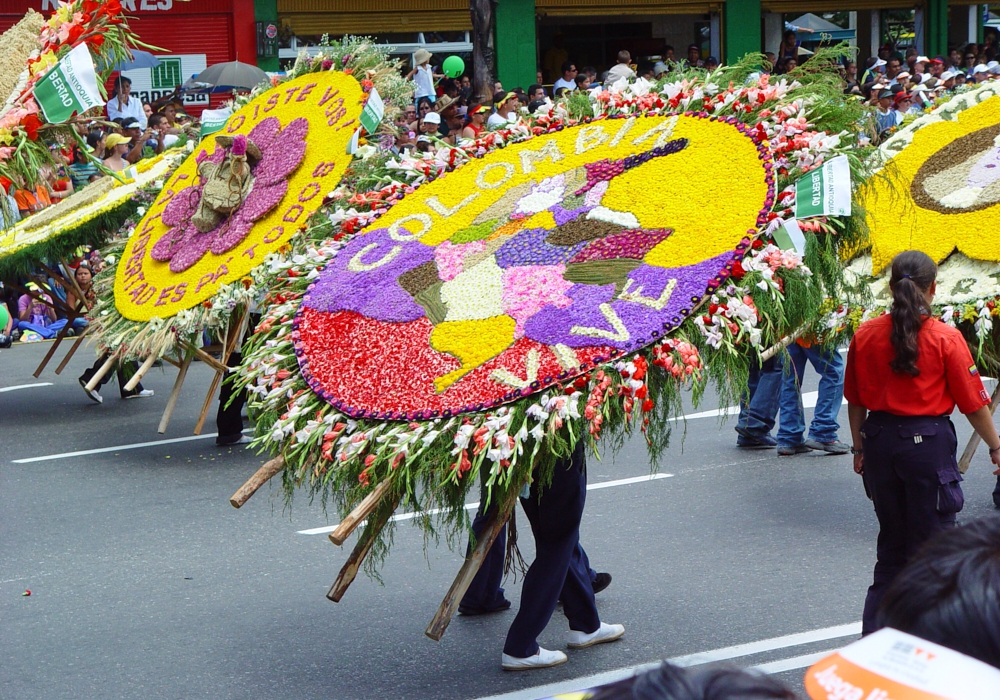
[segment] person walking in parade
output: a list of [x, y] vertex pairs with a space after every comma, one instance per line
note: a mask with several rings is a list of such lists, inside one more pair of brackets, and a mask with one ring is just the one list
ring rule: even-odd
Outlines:
[[[842, 403], [844, 359], [837, 349], [825, 348], [813, 342], [799, 340], [789, 345], [788, 352], [791, 368], [784, 376], [780, 396], [780, 422], [777, 437], [777, 454], [782, 457], [816, 450], [836, 455], [843, 455], [849, 452], [849, 446], [838, 439], [839, 424], [837, 418]], [[805, 424], [801, 393], [801, 384], [807, 360], [820, 376], [815, 409], [813, 419], [809, 427], [809, 438], [805, 439]]]
[[536, 555], [524, 578], [520, 608], [508, 632], [502, 655], [503, 670], [524, 670], [551, 667], [568, 661], [565, 653], [541, 648], [536, 639], [546, 627], [560, 598], [569, 624], [567, 644], [570, 649], [583, 648], [617, 640], [625, 634], [623, 625], [604, 623], [599, 619], [589, 572], [579, 549], [579, 528], [586, 498], [586, 463], [583, 443], [581, 439], [571, 457], [558, 460], [554, 466], [551, 483], [543, 486], [534, 478], [527, 497], [520, 501], [530, 523], [536, 546]]
[[880, 527], [874, 576], [864, 605], [862, 635], [876, 631], [876, 616], [885, 591], [916, 551], [936, 532], [953, 526], [964, 503], [956, 455], [958, 442], [950, 416], [956, 405], [988, 446], [991, 461], [1000, 468], [1000, 440], [989, 410], [990, 401], [962, 333], [932, 316], [931, 305], [936, 289], [937, 268], [932, 259], [920, 251], [905, 251], [893, 260], [889, 285], [893, 300], [890, 313], [863, 323], [854, 335], [848, 356], [844, 387], [853, 441], [854, 470], [863, 477], [866, 491], [872, 500]]

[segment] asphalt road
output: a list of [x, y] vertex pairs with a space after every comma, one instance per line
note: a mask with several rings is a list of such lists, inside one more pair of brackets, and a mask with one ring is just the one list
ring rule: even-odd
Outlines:
[[[518, 697], [538, 697], [537, 686], [565, 681], [578, 687], [590, 676], [658, 660], [738, 646], [709, 656], [747, 666], [760, 665], [801, 689], [802, 670], [812, 656], [852, 640], [860, 614], [873, 563], [877, 521], [848, 457], [808, 455], [778, 459], [773, 451], [739, 451], [731, 425], [710, 416], [689, 419], [684, 441], [679, 430], [658, 477], [591, 490], [581, 532], [595, 568], [613, 573], [614, 583], [597, 597], [602, 619], [627, 626], [623, 641], [571, 653], [569, 663], [550, 670], [516, 674], [501, 672], [498, 658], [513, 611], [481, 618], [456, 618], [440, 644], [422, 635], [460, 565], [460, 555], [434, 543], [425, 552], [422, 534], [405, 522], [398, 522], [393, 550], [383, 570], [384, 586], [360, 576], [339, 605], [323, 597], [354, 542], [336, 549], [323, 534], [299, 534], [338, 521], [301, 496], [287, 507], [277, 489], [266, 487], [238, 512], [227, 503], [230, 495], [264, 460], [245, 449], [217, 448], [209, 437], [121, 450], [135, 443], [189, 437], [211, 376], [205, 365], [194, 363], [170, 429], [161, 437], [155, 429], [177, 370], [153, 370], [144, 384], [157, 392], [153, 398], [120, 401], [114, 384], [104, 387], [105, 404], [91, 404], [75, 381], [94, 356], [85, 348], [60, 377], [50, 368], [37, 380], [31, 375], [47, 344], [0, 351], [0, 634], [0, 697], [5, 699], [112, 698], [394, 699], [475, 698], [529, 690]], [[590, 460], [589, 483], [615, 482], [651, 472], [643, 444], [636, 439], [616, 459]], [[990, 495], [994, 481], [982, 449], [967, 474], [965, 520], [994, 511]], [[563, 648], [565, 621], [558, 612], [539, 642], [549, 648]], [[111, 451], [23, 462], [18, 460], [105, 448]], [[516, 609], [520, 585], [507, 584]], [[960, 445], [971, 431], [958, 419]], [[523, 537], [523, 553], [531, 561], [530, 537]], [[717, 408], [708, 400], [691, 413]]]

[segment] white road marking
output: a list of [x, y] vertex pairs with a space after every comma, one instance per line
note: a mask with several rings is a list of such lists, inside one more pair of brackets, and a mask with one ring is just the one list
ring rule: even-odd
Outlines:
[[24, 385], [20, 385], [5, 387], [0, 388], [0, 393], [18, 390], [25, 389], [40, 387], [52, 386], [53, 384], [49, 382], [44, 382], [42, 383], [37, 383]]
[[[667, 659], [669, 663], [684, 667], [695, 666], [720, 661], [734, 659], [764, 652], [799, 646], [806, 644], [860, 635], [861, 621], [847, 624], [804, 632]], [[659, 661], [539, 686], [504, 694], [484, 697], [478, 700], [533, 700], [594, 687], [617, 681], [656, 667]], [[828, 650], [762, 664], [754, 667], [766, 673], [776, 673], [806, 667], [833, 651]]]
[[[589, 491], [669, 478], [675, 475], [664, 473], [656, 473], [654, 474], [609, 481], [599, 482], [588, 484], [587, 489]], [[391, 517], [391, 522], [400, 522], [409, 520], [422, 515], [432, 516], [441, 513], [444, 509], [431, 509], [419, 513], [413, 512], [401, 513]], [[299, 531], [296, 534], [311, 535], [326, 534], [336, 529], [337, 525], [333, 525]], [[479, 502], [465, 504], [465, 510], [474, 510], [480, 506]], [[366, 521], [362, 521], [357, 527], [362, 527]]]
[[23, 464], [104, 453], [122, 451], [154, 446], [172, 444], [212, 438], [217, 437], [218, 433], [200, 435], [130, 444], [104, 448], [100, 448], [28, 458], [12, 460], [14, 464]]
[[830, 655], [834, 650], [827, 650], [798, 656], [766, 663], [755, 666], [753, 668], [767, 674], [781, 673], [787, 671], [809, 667], [824, 658]]
[[[739, 406], [731, 406], [682, 416], [684, 420], [688, 420], [713, 417], [718, 417], [726, 415], [738, 415], [740, 411]], [[818, 400], [818, 391], [802, 392], [802, 400], [803, 408], [815, 408]], [[842, 405], [846, 404], [846, 399], [843, 399]]]

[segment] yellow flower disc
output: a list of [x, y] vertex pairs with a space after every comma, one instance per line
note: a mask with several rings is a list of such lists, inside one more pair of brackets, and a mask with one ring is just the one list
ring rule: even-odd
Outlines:
[[[301, 76], [264, 93], [235, 113], [222, 131], [205, 139], [190, 157], [175, 172], [135, 230], [118, 266], [115, 284], [115, 305], [124, 317], [136, 321], [167, 317], [211, 299], [222, 286], [241, 279], [299, 230], [322, 203], [326, 194], [336, 187], [352, 158], [345, 153], [363, 106], [364, 93], [356, 79], [337, 71], [324, 71]], [[202, 188], [206, 186], [204, 163], [221, 162], [239, 147], [219, 144], [216, 137], [240, 137], [260, 140], [262, 159], [247, 148], [253, 181], [243, 201], [231, 213], [223, 214], [214, 230], [202, 232], [189, 223], [201, 212]], [[176, 213], [181, 202], [187, 209], [182, 217]], [[172, 210], [167, 209], [176, 197]]]
[[878, 177], [874, 178], [864, 197], [872, 249], [872, 269], [875, 274], [883, 269], [900, 252], [913, 249], [923, 251], [939, 263], [956, 249], [975, 260], [1000, 261], [1000, 247], [990, 232], [994, 230], [1000, 214], [1000, 97], [993, 97], [960, 113], [957, 120], [930, 123], [916, 131], [911, 142], [889, 161]]

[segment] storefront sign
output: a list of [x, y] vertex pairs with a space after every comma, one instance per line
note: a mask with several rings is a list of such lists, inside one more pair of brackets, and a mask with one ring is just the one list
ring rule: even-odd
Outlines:
[[[206, 66], [206, 54], [189, 54], [185, 55], [156, 55], [161, 64], [153, 68], [146, 68], [123, 71], [122, 74], [132, 80], [132, 94], [143, 102], [153, 102], [171, 93], [188, 79], [204, 71]], [[182, 99], [185, 105], [207, 106], [209, 102], [209, 94], [188, 94]]]

